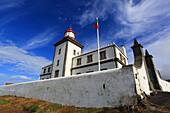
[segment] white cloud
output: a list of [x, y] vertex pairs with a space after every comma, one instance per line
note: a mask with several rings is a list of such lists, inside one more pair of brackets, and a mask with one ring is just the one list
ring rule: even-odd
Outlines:
[[12, 65], [13, 68], [8, 69], [14, 71], [19, 71], [23, 73], [38, 75], [40, 74], [41, 68], [41, 67], [51, 63], [52, 62], [47, 59], [43, 57], [39, 56], [35, 56], [31, 55], [26, 51], [22, 49], [15, 46], [0, 46], [0, 60], [1, 64], [5, 64]]
[[26, 0], [1, 0], [0, 3], [0, 10], [4, 10], [16, 7], [19, 7], [24, 5]]
[[19, 79], [17, 78], [21, 79], [32, 80], [32, 78], [26, 76], [20, 75], [15, 75], [17, 76], [12, 76], [9, 78], [16, 78]]
[[[95, 18], [98, 17], [103, 20], [107, 19], [108, 15], [109, 14], [113, 14], [115, 11], [115, 3], [119, 2], [120, 1], [110, 0], [91, 0], [93, 1], [89, 2], [86, 4], [84, 5], [87, 7], [87, 11], [86, 9], [85, 12], [79, 17], [79, 21], [78, 23], [83, 26], [93, 22], [95, 22]], [[89, 5], [93, 4], [92, 5], [92, 6]]]
[[32, 38], [31, 40], [27, 41], [26, 45], [23, 47], [23, 49], [28, 50], [41, 47], [49, 43], [52, 39], [56, 37], [56, 33], [53, 32], [53, 28], [49, 29], [48, 29], [45, 31]]
[[161, 39], [151, 44], [146, 46], [146, 48], [149, 52], [152, 56], [153, 54], [153, 59], [156, 66], [156, 69], [159, 70], [160, 70], [161, 74], [164, 79], [170, 79], [170, 62], [169, 58], [170, 54], [169, 50], [170, 48], [170, 34], [169, 37], [167, 37], [163, 39]]
[[[130, 48], [133, 44], [133, 39], [137, 37], [138, 41], [145, 47], [149, 50], [154, 57], [155, 64], [158, 70], [160, 68], [163, 78], [168, 79], [170, 74], [169, 67], [170, 69], [169, 55], [168, 51], [170, 43], [169, 38], [170, 40], [170, 9], [169, 4], [170, 6], [170, 0], [163, 0], [165, 1], [157, 0], [141, 0], [137, 4], [135, 0], [94, 0], [96, 1], [91, 1], [91, 4], [87, 3], [87, 7], [88, 9], [80, 16], [79, 21], [78, 23], [83, 26], [87, 25], [88, 24], [94, 23], [95, 17], [99, 17], [99, 19], [106, 20], [109, 16], [113, 18], [114, 18], [114, 22], [116, 22], [118, 26], [119, 24], [118, 32], [113, 32], [113, 30], [115, 26], [113, 24], [113, 27], [109, 27], [109, 31], [108, 32], [101, 35], [101, 39], [100, 43], [102, 40], [106, 40], [109, 42], [124, 40], [124, 45], [126, 46], [130, 63], [133, 63], [133, 54], [131, 48]], [[92, 47], [91, 46], [93, 42], [89, 42], [85, 45], [90, 47]], [[112, 24], [114, 23], [109, 23]]]
[[1, 73], [0, 72], [0, 77], [7, 77], [5, 74]]

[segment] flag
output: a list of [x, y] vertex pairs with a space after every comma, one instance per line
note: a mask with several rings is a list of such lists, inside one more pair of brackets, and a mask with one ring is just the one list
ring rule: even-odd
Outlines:
[[98, 25], [98, 18], [96, 18], [96, 24], [94, 26], [97, 30], [99, 26]]

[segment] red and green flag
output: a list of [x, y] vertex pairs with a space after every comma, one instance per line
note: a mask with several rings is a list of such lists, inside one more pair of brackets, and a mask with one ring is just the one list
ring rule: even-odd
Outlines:
[[99, 26], [98, 23], [98, 18], [96, 18], [96, 24], [94, 26], [97, 30]]

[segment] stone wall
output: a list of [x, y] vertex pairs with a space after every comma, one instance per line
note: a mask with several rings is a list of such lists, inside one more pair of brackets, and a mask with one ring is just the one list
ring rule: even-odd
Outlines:
[[72, 77], [62, 77], [50, 79], [47, 80], [30, 82], [17, 84], [6, 86], [0, 86], [0, 96], [7, 95], [19, 96], [29, 98], [35, 98], [41, 100], [48, 101], [64, 105], [73, 105], [77, 107], [98, 107], [96, 108], [105, 107], [113, 107], [121, 105], [131, 105], [136, 104], [137, 101], [135, 89], [134, 73], [134, 69], [133, 66], [126, 66], [126, 67], [98, 72], [89, 73], [71, 76]]

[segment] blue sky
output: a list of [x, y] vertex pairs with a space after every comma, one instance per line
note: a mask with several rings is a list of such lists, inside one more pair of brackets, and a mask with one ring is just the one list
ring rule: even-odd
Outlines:
[[144, 46], [144, 49], [148, 49], [149, 53], [153, 55], [156, 68], [160, 70], [161, 74], [164, 79], [170, 79], [170, 62], [169, 58], [170, 54], [169, 49], [170, 51], [170, 0], [160, 1], [162, 0], [0, 0], [0, 79], [0, 85], [2, 85], [6, 82], [15, 83], [37, 80], [39, 78], [41, 67], [51, 63], [53, 59], [54, 49], [53, 44], [64, 37], [64, 31], [68, 30], [70, 25], [76, 33], [76, 40], [83, 44], [85, 47], [82, 52], [86, 52], [96, 48], [97, 48], [96, 31], [94, 27], [96, 17], [99, 17], [100, 42], [100, 46], [104, 46], [114, 42], [120, 47], [120, 45], [125, 45], [127, 50], [127, 54], [129, 58], [129, 63], [133, 64], [133, 55], [131, 47], [133, 44], [133, 39], [137, 38], [138, 42]]

